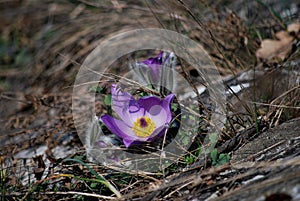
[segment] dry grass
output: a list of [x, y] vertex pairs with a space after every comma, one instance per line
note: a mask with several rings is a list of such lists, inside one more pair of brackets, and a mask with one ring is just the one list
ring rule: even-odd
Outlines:
[[[150, 1], [144, 2], [112, 0], [102, 4], [88, 0], [66, 1], [38, 1], [0, 1], [0, 60], [1, 64], [0, 75], [0, 121], [2, 125], [0, 129], [0, 188], [3, 200], [106, 200], [117, 198], [106, 186], [96, 180], [96, 176], [83, 165], [78, 163], [64, 162], [64, 158], [75, 158], [86, 163], [119, 190], [125, 200], [161, 200], [192, 199], [191, 194], [205, 200], [218, 190], [218, 196], [229, 195], [243, 185], [242, 183], [259, 172], [278, 172], [299, 167], [299, 160], [296, 156], [285, 164], [267, 159], [250, 167], [246, 163], [228, 164], [218, 167], [211, 167], [212, 158], [194, 157], [192, 164], [188, 164], [183, 158], [162, 172], [150, 174], [131, 172], [121, 172], [113, 168], [87, 162], [84, 148], [76, 134], [71, 109], [72, 86], [77, 72], [85, 58], [101, 41], [115, 33], [119, 33], [137, 28], [147, 28], [154, 27], [165, 28], [179, 32], [202, 44], [212, 58], [224, 79], [237, 76], [242, 72], [253, 69], [261, 70], [268, 66], [268, 71], [260, 78], [254, 81], [254, 87], [245, 94], [232, 94], [235, 99], [228, 103], [227, 114], [227, 123], [218, 142], [218, 153], [230, 153], [251, 140], [264, 130], [300, 116], [300, 103], [299, 82], [285, 84], [295, 78], [287, 72], [297, 71], [299, 75], [299, 37], [294, 40], [294, 49], [284, 61], [258, 61], [254, 54], [263, 38], [272, 38], [273, 34], [291, 21], [300, 19], [297, 14], [280, 20], [277, 15], [284, 12], [286, 4], [275, 4], [269, 7], [256, 3], [240, 4], [236, 1], [229, 2], [225, 9], [225, 2], [203, 1]], [[15, 157], [22, 151], [39, 149], [47, 146], [44, 156]], [[186, 75], [191, 82], [197, 79], [192, 67], [186, 66]], [[68, 155], [61, 158], [56, 149], [60, 145]], [[127, 62], [128, 57], [120, 58], [115, 65]], [[237, 11], [242, 9], [245, 13], [243, 19]], [[101, 113], [104, 108], [101, 102], [97, 107]], [[295, 146], [295, 150], [299, 155], [299, 147]], [[142, 53], [138, 57], [148, 57]], [[189, 153], [196, 154], [192, 148]], [[282, 75], [283, 70], [288, 71]]]

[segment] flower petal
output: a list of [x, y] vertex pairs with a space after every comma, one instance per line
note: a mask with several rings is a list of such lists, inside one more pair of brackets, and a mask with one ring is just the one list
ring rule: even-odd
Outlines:
[[111, 91], [112, 95], [112, 107], [113, 109], [118, 115], [128, 126], [132, 126], [137, 117], [142, 116], [145, 114], [144, 109], [141, 109], [137, 101], [130, 94], [119, 89], [117, 89], [117, 85], [113, 83]]
[[124, 139], [123, 141], [126, 147], [128, 147], [134, 144], [138, 144], [144, 142], [152, 142], [157, 139], [163, 136], [165, 133], [167, 127], [166, 126], [162, 126], [156, 129], [155, 130], [152, 134], [152, 135], [146, 138], [141, 138], [137, 137], [136, 139]]
[[172, 119], [171, 108], [170, 110], [171, 106], [171, 103], [173, 100], [175, 96], [174, 94], [170, 94], [164, 98], [161, 105], [166, 111], [167, 113], [167, 122], [169, 123]]
[[100, 117], [101, 120], [111, 132], [120, 137], [123, 139], [135, 139], [135, 135], [131, 128], [126, 124], [122, 121], [114, 118], [109, 115], [105, 114]]
[[168, 126], [165, 125], [161, 126], [155, 129], [156, 130], [152, 133], [151, 137], [150, 135], [147, 141], [151, 141], [149, 142], [153, 141], [158, 138], [162, 137], [164, 135], [167, 128], [167, 127]]
[[161, 65], [162, 65], [163, 61], [162, 60], [163, 52], [159, 52], [161, 53], [156, 57], [152, 58], [154, 57], [150, 57], [149, 59], [143, 61], [144, 64], [149, 65], [149, 66], [154, 64]]
[[163, 57], [163, 52], [161, 52], [158, 56], [153, 58], [154, 57], [151, 57], [148, 59], [142, 62], [143, 63], [150, 67], [151, 69], [151, 73], [152, 79], [155, 83], [156, 82], [158, 81], [160, 76], [160, 72], [162, 68], [163, 60], [162, 55]]
[[134, 140], [130, 140], [126, 139], [128, 140], [124, 139], [123, 138], [123, 142], [126, 147], [127, 148], [132, 145], [135, 141]]
[[[165, 132], [172, 118], [171, 110], [170, 109], [170, 105], [174, 97], [174, 93], [169, 95], [163, 99], [153, 96], [143, 97], [136, 101], [132, 95], [117, 88], [117, 84], [113, 84], [111, 89], [112, 97], [112, 106], [114, 110], [118, 115], [122, 119], [120, 120], [116, 119], [106, 114], [100, 117], [101, 121], [105, 124], [110, 131], [123, 139], [123, 142], [127, 148], [128, 147], [139, 142], [152, 141], [162, 136]], [[154, 123], [156, 127], [154, 131], [150, 136], [146, 137], [138, 137], [132, 129], [134, 123], [138, 118], [144, 116], [148, 116]]]
[[150, 111], [146, 113], [146, 117], [147, 116], [155, 123], [156, 127], [156, 128], [160, 127], [169, 123], [168, 120], [168, 116], [167, 112], [162, 106], [158, 105], [153, 105], [155, 106], [151, 107]]
[[146, 97], [142, 97], [138, 100], [138, 104], [139, 104], [141, 108], [144, 108], [146, 112], [149, 112], [152, 106], [156, 105], [160, 105], [161, 101], [161, 99], [155, 96], [144, 96]]
[[147, 141], [149, 137], [147, 138], [143, 138], [136, 136], [132, 129], [122, 121], [114, 118], [109, 115], [105, 114], [100, 117], [101, 121], [103, 122], [112, 133], [122, 138], [125, 146], [128, 147], [134, 142], [143, 142]]
[[145, 109], [146, 113], [150, 115], [149, 117], [154, 121], [157, 127], [158, 127], [170, 122], [172, 118], [172, 115], [170, 109], [170, 105], [175, 95], [174, 94], [170, 94], [163, 99], [161, 100], [160, 98], [153, 96], [143, 97], [139, 99], [138, 103], [140, 106], [140, 107]]

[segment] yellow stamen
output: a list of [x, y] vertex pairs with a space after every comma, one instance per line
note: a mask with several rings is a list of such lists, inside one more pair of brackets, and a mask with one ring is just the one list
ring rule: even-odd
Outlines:
[[147, 137], [151, 135], [155, 129], [156, 127], [155, 123], [148, 117], [144, 116], [137, 118], [132, 129], [137, 136], [140, 137]]

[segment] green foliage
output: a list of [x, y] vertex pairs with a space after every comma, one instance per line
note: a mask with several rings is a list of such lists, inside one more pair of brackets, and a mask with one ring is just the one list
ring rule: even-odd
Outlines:
[[132, 181], [132, 175], [122, 172], [120, 172], [114, 175], [112, 175], [109, 177], [115, 181], [118, 181], [118, 184], [126, 185], [130, 185], [130, 184]]
[[90, 186], [91, 188], [95, 188], [98, 184], [99, 183], [91, 183]]
[[140, 92], [139, 95], [141, 97], [148, 96], [148, 93], [144, 92]]
[[112, 96], [113, 95], [109, 94], [105, 96], [104, 103], [106, 106], [111, 106], [112, 102]]
[[108, 114], [112, 115], [112, 110], [111, 106], [112, 102], [112, 96], [111, 94], [107, 94], [107, 89], [106, 87], [96, 86], [92, 86], [92, 87], [88, 89], [89, 93], [93, 93], [100, 94], [101, 98], [102, 101], [103, 99], [103, 102], [106, 108]]
[[229, 162], [230, 158], [229, 154], [218, 154], [218, 153], [217, 149], [213, 149], [211, 152], [212, 165], [215, 166], [219, 166], [224, 164], [228, 162]]
[[184, 157], [184, 160], [186, 164], [191, 164], [195, 162], [199, 157], [201, 153], [202, 149], [202, 146], [199, 144], [197, 149], [193, 151], [193, 152], [189, 154]]
[[179, 109], [179, 104], [175, 103], [171, 103], [171, 111], [174, 112], [178, 109]]
[[77, 160], [83, 161], [83, 159], [84, 161], [86, 157], [83, 155], [76, 155], [74, 158]]
[[76, 162], [81, 164], [87, 168], [97, 179], [95, 179], [83, 178], [72, 175], [66, 175], [68, 176], [79, 180], [88, 181], [95, 183], [95, 182], [104, 184], [107, 187], [119, 198], [121, 197], [121, 195], [119, 191], [108, 181], [102, 176], [100, 175], [87, 164], [80, 160], [73, 158], [75, 159], [64, 159], [63, 162]]
[[190, 164], [194, 163], [195, 159], [195, 157], [191, 154], [190, 154], [186, 156], [185, 157], [184, 159], [186, 164]]

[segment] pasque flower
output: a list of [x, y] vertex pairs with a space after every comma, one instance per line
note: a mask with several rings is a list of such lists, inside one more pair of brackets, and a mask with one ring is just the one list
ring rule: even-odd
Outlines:
[[153, 80], [157, 82], [159, 79], [160, 74], [165, 58], [163, 58], [163, 52], [161, 52], [158, 56], [153, 58], [154, 57], [151, 57], [148, 59], [142, 62], [142, 63], [148, 65], [146, 66], [150, 67], [151, 71], [151, 75]]
[[144, 142], [151, 142], [160, 137], [163, 136], [170, 123], [172, 119], [172, 113], [171, 115], [170, 105], [174, 97], [174, 94], [170, 94], [163, 99], [155, 96], [148, 96], [142, 97], [137, 100], [130, 94], [121, 90], [116, 84], [113, 84], [111, 89], [112, 99], [112, 108], [121, 119], [117, 119], [107, 114], [102, 115], [100, 118], [101, 120], [111, 132], [118, 136], [122, 138], [125, 146], [128, 147], [134, 144], [138, 144]]
[[175, 54], [171, 52], [171, 53], [161, 51], [157, 56], [158, 57], [151, 57], [146, 60], [142, 62], [138, 62], [133, 66], [133, 70], [137, 76], [141, 83], [143, 83], [147, 85], [149, 84], [153, 84], [157, 86], [162, 87], [160, 86], [167, 88], [172, 91], [175, 87], [176, 84], [174, 75], [173, 70], [175, 69], [176, 65], [176, 58]]

